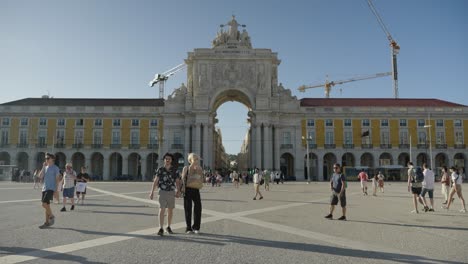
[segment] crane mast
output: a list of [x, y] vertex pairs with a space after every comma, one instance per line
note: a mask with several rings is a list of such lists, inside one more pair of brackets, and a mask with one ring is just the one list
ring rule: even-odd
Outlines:
[[392, 59], [392, 74], [393, 78], [394, 96], [395, 100], [399, 97], [398, 86], [398, 81], [397, 60], [397, 56], [399, 52], [400, 48], [400, 47], [397, 43], [392, 37], [381, 17], [377, 11], [371, 0], [367, 0], [369, 7], [376, 18], [380, 26], [386, 35], [389, 42], [390, 43]]
[[155, 76], [153, 80], [149, 82], [149, 86], [152, 87], [156, 84], [159, 83], [159, 98], [164, 98], [164, 95], [165, 83], [169, 78], [169, 77], [182, 70], [186, 67], [186, 64], [180, 64], [162, 73], [155, 74]]

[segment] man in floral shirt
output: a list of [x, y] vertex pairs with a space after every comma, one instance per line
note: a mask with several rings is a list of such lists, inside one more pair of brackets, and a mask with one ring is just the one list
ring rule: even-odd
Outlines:
[[157, 185], [158, 187], [159, 203], [160, 207], [159, 212], [159, 226], [160, 228], [157, 234], [162, 237], [164, 233], [163, 227], [164, 225], [164, 217], [166, 207], [168, 210], [168, 225], [165, 231], [170, 234], [174, 234], [170, 226], [172, 221], [173, 211], [175, 207], [175, 198], [180, 196], [180, 176], [175, 167], [171, 166], [174, 159], [173, 155], [169, 153], [166, 153], [163, 158], [164, 162], [164, 166], [159, 168], [156, 173], [155, 177], [150, 194], [149, 198], [153, 199], [154, 191]]

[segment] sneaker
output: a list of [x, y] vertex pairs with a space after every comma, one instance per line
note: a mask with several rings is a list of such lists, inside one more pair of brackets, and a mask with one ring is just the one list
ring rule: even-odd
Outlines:
[[431, 208], [427, 211], [432, 212], [436, 211], [432, 208]]
[[253, 200], [256, 200], [256, 197], [254, 197]]
[[259, 199], [259, 200], [263, 199], [263, 197], [262, 195]]
[[186, 234], [193, 234], [194, 233], [193, 230], [190, 229], [186, 229]]
[[50, 227], [50, 224], [49, 223], [45, 223], [39, 226], [40, 229], [44, 229]]
[[174, 233], [170, 227], [169, 225], [166, 229], [166, 233], [173, 234], [174, 234]]
[[66, 211], [66, 208], [64, 207], [59, 211], [64, 212]]
[[420, 212], [417, 210], [412, 210], [411, 213], [414, 213], [418, 214]]
[[72, 205], [70, 209], [70, 210], [74, 210], [74, 205]]
[[342, 217], [338, 218], [338, 220], [342, 220], [346, 221], [346, 217], [344, 216], [340, 216]]
[[441, 209], [449, 210], [449, 209], [446, 205], [442, 205], [444, 206], [441, 206]]
[[52, 226], [55, 222], [55, 216], [53, 216], [49, 218], [49, 226]]
[[458, 212], [466, 213], [466, 209], [462, 209]]
[[447, 201], [446, 201], [441, 204], [445, 205], [447, 204]]
[[200, 234], [200, 232], [201, 231], [197, 230], [192, 231], [196, 234]]
[[157, 234], [157, 235], [162, 236], [164, 235], [164, 231], [163, 228], [160, 228]]
[[425, 212], [429, 211], [429, 207], [425, 206], [424, 208], [424, 212]]
[[325, 218], [330, 219], [334, 218], [333, 217], [332, 214], [327, 214], [329, 215], [325, 216]]

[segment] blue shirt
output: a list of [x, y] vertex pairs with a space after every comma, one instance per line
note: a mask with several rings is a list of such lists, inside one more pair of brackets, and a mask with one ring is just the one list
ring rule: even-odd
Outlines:
[[44, 180], [43, 178], [44, 184], [42, 190], [42, 191], [46, 191], [51, 190], [56, 191], [56, 176], [61, 173], [60, 172], [59, 168], [54, 164], [55, 165], [47, 166], [45, 169], [44, 176]]
[[345, 181], [344, 175], [342, 174], [338, 174], [334, 173], [331, 180], [332, 182], [332, 187], [334, 191], [338, 193], [341, 192], [342, 184], [344, 183], [341, 181]]

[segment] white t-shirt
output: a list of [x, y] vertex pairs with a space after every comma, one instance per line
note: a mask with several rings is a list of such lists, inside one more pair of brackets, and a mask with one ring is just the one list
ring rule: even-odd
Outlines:
[[458, 173], [453, 172], [451, 176], [453, 181], [456, 183], [454, 184], [462, 184], [463, 180], [461, 176], [462, 175], [456, 174]]
[[422, 187], [426, 189], [433, 190], [434, 188], [434, 184], [435, 178], [434, 173], [433, 171], [429, 169], [425, 169], [423, 172], [424, 176], [424, 180], [422, 183]]
[[253, 183], [255, 184], [259, 184], [261, 179], [261, 174], [259, 173], [255, 173], [253, 176]]

